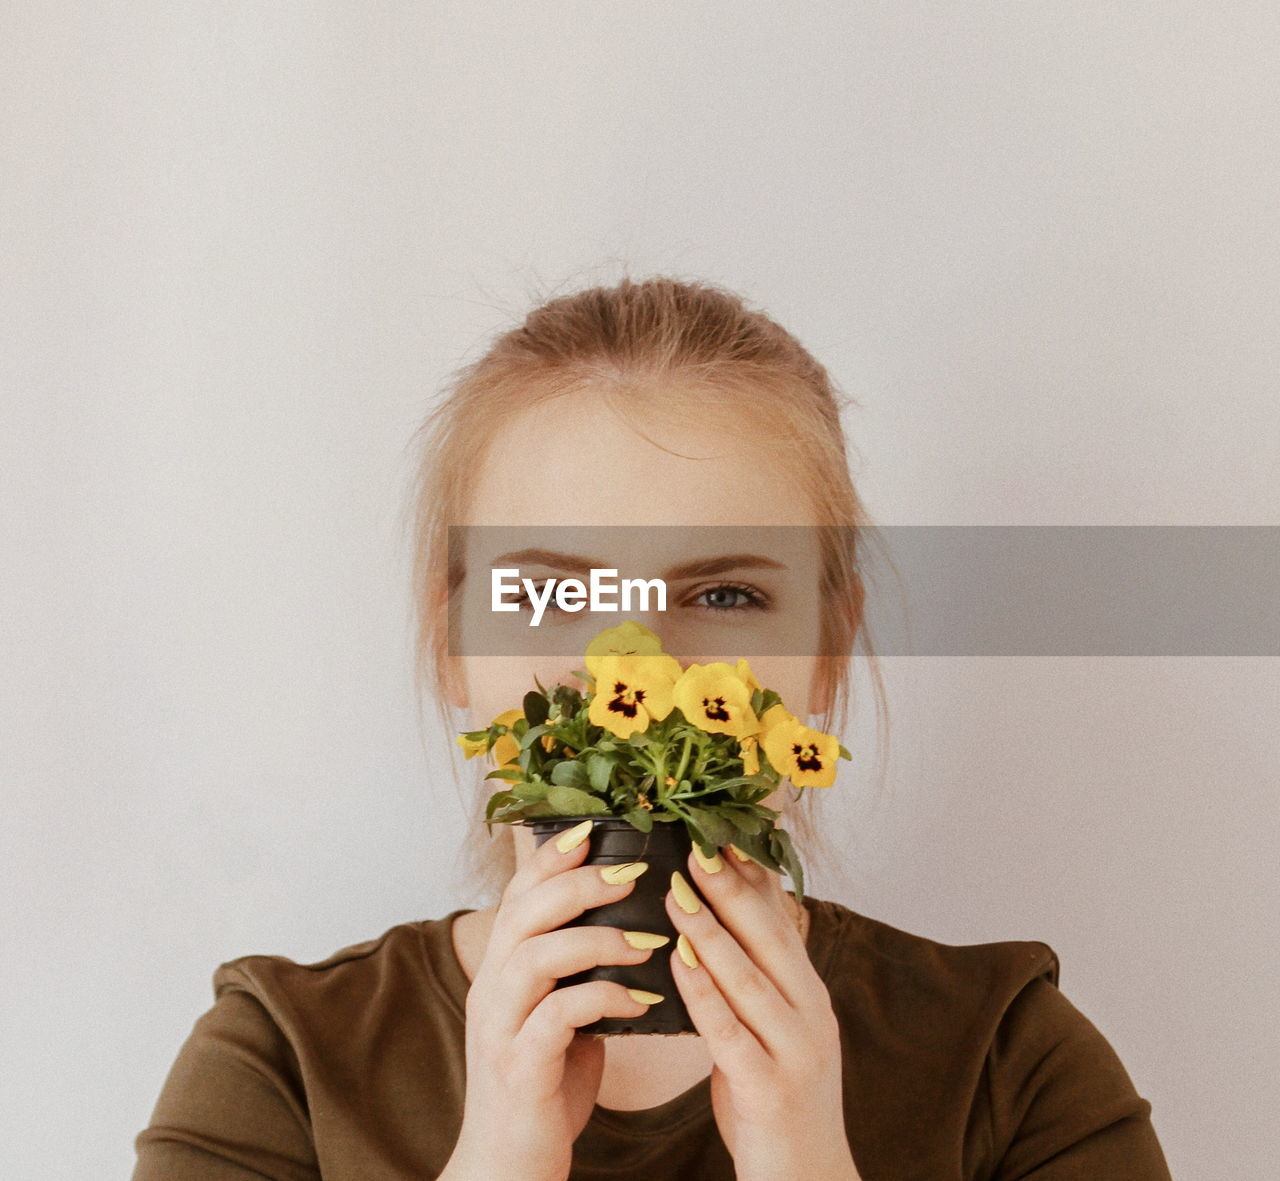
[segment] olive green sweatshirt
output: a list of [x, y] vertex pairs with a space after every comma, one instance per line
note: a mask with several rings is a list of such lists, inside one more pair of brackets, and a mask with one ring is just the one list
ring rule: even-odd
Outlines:
[[[1057, 955], [1044, 943], [1024, 941], [950, 947], [869, 919], [837, 903], [809, 898], [808, 955], [830, 992], [841, 1030], [846, 1134], [863, 1181], [1012, 1181], [1168, 1181], [1168, 1172], [1149, 1112], [1107, 1039], [1059, 992]], [[280, 956], [248, 956], [220, 966], [214, 977], [216, 1002], [195, 1024], [164, 1084], [149, 1127], [138, 1136], [135, 1181], [316, 1181], [426, 1181], [444, 1170], [460, 1131], [465, 1081], [464, 1004], [468, 983], [450, 939], [458, 909], [440, 919], [403, 924], [316, 964], [300, 965]], [[718, 1180], [735, 1176], [711, 1109], [708, 1077], [654, 1109], [621, 1111], [596, 1107], [574, 1147], [573, 1181], [615, 1178]]]

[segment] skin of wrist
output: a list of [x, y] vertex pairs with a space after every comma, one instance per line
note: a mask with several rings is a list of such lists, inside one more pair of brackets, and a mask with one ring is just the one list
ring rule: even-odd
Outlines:
[[829, 1157], [813, 1151], [805, 1151], [789, 1159], [774, 1153], [768, 1154], [768, 1160], [743, 1159], [742, 1153], [734, 1157], [735, 1176], [740, 1181], [811, 1181], [819, 1177], [826, 1181], [861, 1181], [851, 1155], [846, 1149], [844, 1153], [837, 1153]]
[[809, 1181], [820, 1176], [825, 1181], [860, 1181], [843, 1126], [843, 1113], [835, 1123], [820, 1123], [819, 1127], [830, 1127], [840, 1129], [827, 1137], [812, 1134], [797, 1135], [797, 1125], [793, 1124], [788, 1130], [771, 1132], [761, 1128], [759, 1136], [753, 1136], [749, 1142], [737, 1144], [734, 1156], [735, 1173], [739, 1181]]
[[440, 1175], [439, 1181], [492, 1181], [496, 1177], [519, 1177], [523, 1181], [567, 1181], [568, 1167], [562, 1170], [550, 1169], [535, 1172], [527, 1158], [510, 1164], [494, 1157], [491, 1144], [486, 1138], [475, 1142], [464, 1129], [444, 1170]]

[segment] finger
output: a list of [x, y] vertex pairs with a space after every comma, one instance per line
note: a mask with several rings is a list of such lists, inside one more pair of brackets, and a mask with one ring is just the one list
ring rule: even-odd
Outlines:
[[779, 875], [761, 865], [748, 855], [739, 850], [736, 845], [730, 844], [726, 850], [727, 855], [723, 856], [723, 860], [730, 861], [754, 884], [760, 884], [768, 877], [778, 877]]
[[778, 903], [784, 913], [790, 913], [789, 905], [784, 900], [783, 874], [767, 868], [744, 854], [740, 857], [734, 854], [735, 846], [730, 845], [722, 857], [723, 861], [743, 876], [745, 880], [760, 889], [769, 897]]
[[635, 998], [622, 984], [608, 981], [592, 981], [556, 990], [540, 1001], [510, 1045], [511, 1068], [528, 1099], [534, 1102], [552, 1098], [560, 1086], [562, 1074], [561, 1064], [579, 1028], [602, 1018], [635, 1018], [648, 1011], [651, 1005]]
[[753, 859], [742, 853], [732, 844], [718, 851], [717, 856], [709, 859], [703, 857], [696, 844], [692, 853], [697, 866], [709, 873], [714, 874], [726, 867], [736, 872], [788, 914], [788, 909], [783, 897], [782, 875], [761, 865]]
[[[638, 948], [629, 943], [620, 928], [609, 926], [563, 927], [528, 939], [518, 946], [508, 961], [496, 989], [489, 989], [496, 1011], [492, 1015], [496, 1035], [513, 1039], [533, 1010], [556, 986], [559, 979], [605, 964], [633, 965], [645, 962], [653, 955], [653, 947]], [[671, 941], [666, 935], [646, 941], [661, 946]]]
[[699, 966], [695, 971], [703, 971], [710, 975], [715, 987], [738, 1019], [772, 1055], [789, 1048], [788, 1033], [795, 1025], [795, 1011], [773, 982], [747, 954], [708, 906], [700, 905], [691, 914], [680, 903], [698, 904], [682, 877], [676, 872], [672, 877], [672, 890], [666, 897], [667, 912], [675, 928], [692, 944]]
[[[636, 878], [648, 870], [647, 862], [631, 862], [632, 871], [619, 881], [604, 878], [604, 870], [619, 870], [622, 866], [586, 866], [578, 864], [573, 868], [562, 869], [541, 880], [526, 878], [522, 892], [514, 878], [505, 891], [493, 923], [484, 964], [500, 973], [518, 945], [524, 940], [565, 925], [588, 909], [618, 901], [634, 890]], [[580, 861], [585, 854], [575, 850], [567, 854], [553, 854]]]
[[[800, 1007], [812, 1000], [816, 976], [803, 941], [794, 924], [777, 873], [752, 865], [759, 875], [753, 883], [748, 867], [731, 857], [719, 857], [719, 869], [712, 873], [691, 853], [688, 864], [693, 883], [710, 904], [714, 916], [759, 970], [764, 973], [790, 1005]], [[689, 930], [690, 939], [695, 937], [695, 931]]]
[[587, 910], [620, 900], [635, 889], [635, 879], [617, 884], [604, 880], [598, 866], [580, 866], [539, 884], [517, 897], [508, 899], [495, 919], [484, 964], [499, 973], [505, 969], [517, 947], [527, 939], [563, 927]]
[[590, 850], [594, 824], [590, 819], [545, 840], [513, 875], [503, 893], [504, 901], [509, 894], [513, 897], [524, 893], [535, 885], [571, 868], [580, 865]]
[[[716, 1064], [726, 1073], [746, 1077], [759, 1074], [766, 1064], [768, 1052], [753, 1031], [744, 1024], [721, 992], [715, 979], [703, 965], [695, 950], [686, 945], [670, 955], [672, 976], [695, 1028], [706, 1041], [708, 1050]], [[690, 966], [682, 951], [689, 956], [695, 966]]]

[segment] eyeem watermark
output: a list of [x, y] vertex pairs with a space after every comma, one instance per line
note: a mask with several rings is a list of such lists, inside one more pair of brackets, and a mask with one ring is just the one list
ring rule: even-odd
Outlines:
[[531, 627], [538, 627], [548, 606], [553, 600], [558, 610], [577, 613], [585, 608], [593, 612], [643, 612], [649, 610], [650, 594], [656, 595], [655, 610], [666, 611], [666, 585], [663, 579], [617, 579], [618, 569], [591, 569], [588, 582], [573, 578], [548, 578], [541, 581], [521, 577], [518, 567], [491, 570], [491, 609], [495, 612], [518, 612], [522, 606], [521, 600], [505, 601], [508, 595], [523, 595], [532, 606]]

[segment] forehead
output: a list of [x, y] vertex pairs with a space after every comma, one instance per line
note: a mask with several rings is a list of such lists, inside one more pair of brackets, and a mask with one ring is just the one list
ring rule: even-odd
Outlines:
[[[769, 435], [769, 424], [730, 407], [675, 415], [642, 412], [618, 413], [600, 393], [585, 390], [503, 417], [495, 423], [475, 483], [464, 525], [594, 526], [800, 526], [817, 524], [810, 502], [792, 473], [792, 462]], [[698, 406], [695, 400], [672, 395], [681, 408]]]

